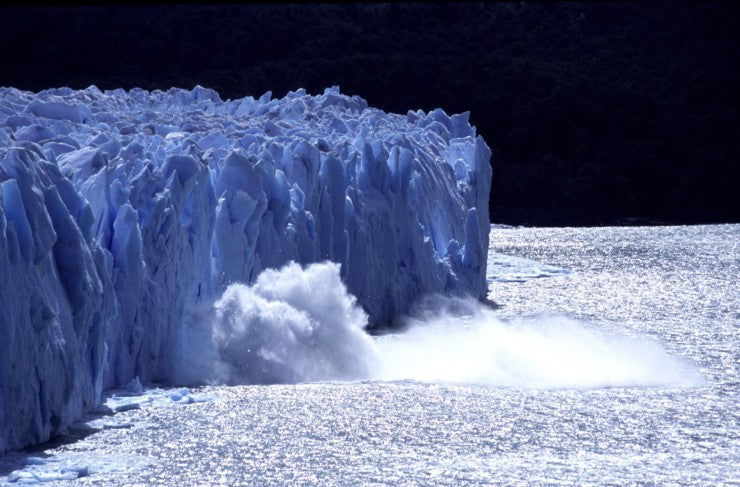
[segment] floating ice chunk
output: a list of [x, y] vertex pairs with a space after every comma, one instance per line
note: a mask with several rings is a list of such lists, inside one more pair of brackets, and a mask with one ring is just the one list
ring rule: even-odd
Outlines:
[[141, 394], [143, 391], [143, 387], [140, 380], [138, 376], [136, 376], [126, 385], [125, 390], [133, 394]]
[[490, 252], [488, 258], [488, 278], [489, 282], [524, 282], [528, 280], [540, 278], [569, 275], [571, 271], [566, 269], [525, 258], [507, 255], [495, 252]]
[[73, 466], [71, 467], [65, 466], [57, 469], [45, 470], [34, 468], [27, 469], [12, 472], [7, 478], [8, 482], [21, 484], [42, 483], [58, 481], [67, 481], [72, 480], [89, 475], [88, 466]]
[[132, 401], [130, 402], [124, 402], [119, 404], [115, 406], [114, 411], [117, 412], [123, 412], [136, 409], [140, 409], [141, 403], [137, 401]]
[[[81, 452], [65, 451], [50, 457], [28, 457], [23, 460], [23, 468], [11, 472], [4, 480], [9, 484], [26, 484], [49, 483], [53, 485], [66, 485], [84, 477], [90, 477], [90, 481], [95, 482], [95, 476], [108, 473], [125, 473], [146, 467], [152, 461], [143, 456], [118, 453], [114, 455], [100, 454], [93, 452]], [[4, 479], [0, 476], [0, 482]]]

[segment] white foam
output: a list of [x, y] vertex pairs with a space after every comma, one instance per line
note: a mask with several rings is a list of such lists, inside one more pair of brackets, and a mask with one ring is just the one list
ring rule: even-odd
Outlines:
[[[296, 263], [291, 263], [278, 270], [268, 270], [261, 273], [253, 286], [232, 284], [215, 304], [213, 315], [208, 322], [211, 333], [210, 340], [192, 340], [187, 355], [192, 361], [184, 367], [192, 372], [192, 379], [215, 383], [243, 384], [264, 383], [289, 383], [317, 381], [362, 379], [369, 377], [375, 358], [372, 340], [363, 330], [367, 324], [367, 316], [341, 282], [339, 264], [327, 262], [309, 265], [304, 269]], [[201, 330], [200, 337], [208, 335]]]
[[477, 302], [440, 298], [438, 303], [419, 316], [408, 320], [408, 328], [402, 333], [378, 337], [375, 342], [381, 365], [376, 378], [383, 380], [410, 380], [439, 383], [472, 384], [501, 387], [551, 389], [566, 388], [587, 389], [609, 387], [696, 387], [703, 383], [693, 364], [669, 354], [657, 343], [647, 338], [608, 333], [590, 325], [560, 316], [546, 315], [523, 317], [507, 322], [500, 320], [492, 310]]

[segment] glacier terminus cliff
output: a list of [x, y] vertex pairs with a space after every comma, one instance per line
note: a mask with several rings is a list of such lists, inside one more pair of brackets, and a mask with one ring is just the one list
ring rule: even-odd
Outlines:
[[84, 90], [61, 88], [34, 93], [0, 87], [0, 453], [47, 440], [100, 402], [103, 391], [138, 378], [142, 381], [176, 382], [197, 322], [233, 284], [263, 286], [248, 295], [257, 300], [273, 292], [257, 280], [264, 270], [329, 261], [333, 264], [326, 279], [339, 279], [356, 302], [345, 312], [364, 327], [388, 327], [418, 299], [433, 293], [485, 297], [489, 225], [488, 204], [491, 180], [490, 150], [470, 124], [467, 113], [449, 116], [441, 109], [391, 114], [369, 107], [366, 101], [331, 88], [315, 97], [300, 89], [276, 100], [270, 95], [223, 101], [215, 91], [203, 88], [145, 91], [140, 89], [104, 91], [91, 87]]

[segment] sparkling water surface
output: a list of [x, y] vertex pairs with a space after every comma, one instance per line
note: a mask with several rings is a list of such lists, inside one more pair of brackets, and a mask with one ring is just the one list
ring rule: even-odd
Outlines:
[[[70, 430], [69, 436], [24, 452], [10, 453], [0, 460], [0, 483], [47, 480], [52, 485], [305, 485], [467, 485], [524, 483], [566, 485], [598, 484], [727, 485], [740, 483], [740, 443], [738, 385], [740, 305], [740, 225], [554, 229], [497, 228], [492, 232], [489, 262], [489, 298], [499, 306], [493, 313], [511, 330], [525, 323], [530, 332], [507, 345], [512, 360], [497, 379], [480, 386], [474, 378], [462, 384], [407, 380], [260, 386], [206, 387], [188, 391], [156, 390], [138, 407], [122, 405], [116, 414], [91, 416]], [[530, 362], [515, 363], [528, 352], [527, 336], [552, 322], [565, 319], [574, 324], [537, 337], [539, 347], [572, 342], [574, 356], [579, 357], [582, 332], [572, 333], [575, 326], [601, 334], [608, 348], [611, 340], [625, 351], [634, 344], [628, 338], [652, 343], [691, 368], [684, 383], [644, 384], [636, 371], [633, 386], [614, 386], [610, 363], [595, 372], [606, 386], [570, 386], [574, 369], [555, 367], [544, 386], [535, 388], [515, 372], [533, 367]], [[641, 356], [639, 352], [626, 354], [620, 370], [638, 370], [655, 357]], [[663, 361], [650, 369], [653, 378], [661, 373]], [[672, 378], [684, 371], [664, 370]], [[507, 387], [494, 385], [505, 375]], [[544, 366], [557, 365], [557, 356]]]

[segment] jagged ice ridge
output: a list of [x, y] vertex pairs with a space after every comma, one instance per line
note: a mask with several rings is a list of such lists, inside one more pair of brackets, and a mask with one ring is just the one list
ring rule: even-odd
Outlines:
[[135, 379], [175, 381], [194, 317], [210, 307], [230, 283], [253, 283], [264, 269], [279, 267], [291, 261], [306, 264], [328, 260], [338, 263], [342, 280], [375, 325], [388, 325], [422, 295], [437, 293], [484, 296], [489, 223], [490, 150], [468, 122], [468, 113], [450, 116], [439, 110], [395, 115], [372, 108], [360, 97], [342, 95], [336, 87], [312, 97], [302, 89], [273, 100], [269, 92], [261, 97], [222, 101], [217, 92], [204, 88], [145, 91], [140, 89], [105, 91], [92, 87], [79, 91], [63, 88], [34, 93], [0, 87], [0, 452], [47, 440], [100, 402], [102, 391]]

